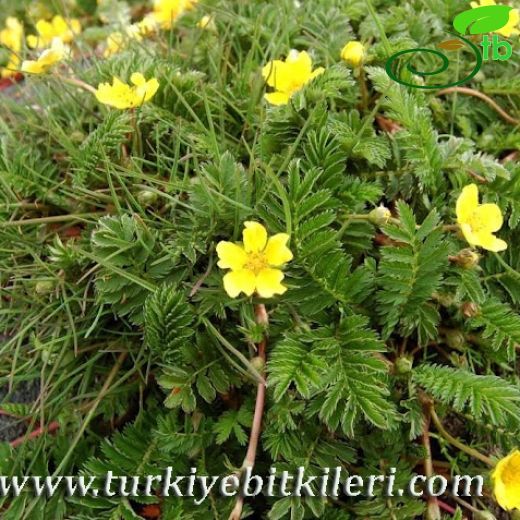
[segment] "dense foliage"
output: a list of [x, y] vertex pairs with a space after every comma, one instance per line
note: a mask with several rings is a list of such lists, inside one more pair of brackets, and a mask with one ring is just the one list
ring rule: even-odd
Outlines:
[[[503, 457], [518, 445], [520, 395], [517, 350], [520, 343], [520, 129], [479, 97], [408, 89], [389, 79], [383, 66], [390, 53], [415, 46], [433, 47], [445, 38], [454, 16], [469, 5], [455, 0], [412, 1], [374, 0], [375, 16], [368, 14], [365, 0], [209, 1], [186, 13], [171, 29], [129, 44], [108, 58], [94, 49], [115, 29], [142, 16], [149, 6], [133, 1], [24, 2], [0, 0], [0, 13], [23, 19], [28, 30], [44, 10], [79, 17], [85, 29], [75, 41], [75, 59], [48, 75], [29, 77], [0, 92], [0, 378], [12, 391], [31, 381], [40, 385], [36, 403], [1, 406], [34, 429], [58, 421], [58, 430], [15, 446], [1, 445], [0, 469], [3, 475], [54, 474], [161, 474], [165, 465], [184, 475], [194, 466], [201, 474], [224, 475], [241, 467], [249, 437], [261, 364], [251, 365], [256, 343], [267, 337], [267, 400], [255, 471], [264, 474], [273, 463], [280, 470], [304, 466], [310, 474], [341, 465], [351, 473], [378, 474], [396, 466], [401, 481], [424, 471], [425, 445], [432, 443], [435, 471], [488, 475], [490, 467], [452, 444], [430, 420], [432, 412], [452, 436], [489, 457]], [[214, 494], [200, 506], [184, 498], [39, 498], [27, 494], [3, 500], [2, 519], [135, 519], [160, 510], [164, 519], [227, 518], [236, 500]], [[214, 246], [221, 240], [240, 241], [244, 221], [261, 221], [271, 233], [288, 232], [294, 258], [285, 269], [286, 294], [271, 299], [231, 298], [225, 292]], [[426, 513], [427, 501], [408, 497], [364, 499], [263, 498], [246, 501], [244, 512], [255, 518], [417, 518]], [[510, 245], [504, 253], [482, 251], [478, 262], [455, 227], [455, 204], [463, 186], [476, 182], [483, 200], [498, 203], [506, 219], [498, 235]], [[279, 108], [267, 105], [261, 69], [270, 60], [285, 57], [291, 48], [306, 50], [325, 71]], [[520, 117], [520, 42], [513, 36], [514, 55], [508, 62], [488, 61], [468, 87], [487, 95], [513, 118]], [[156, 97], [136, 110], [112, 110], [69, 79], [73, 77], [93, 87], [115, 75], [127, 80], [135, 70], [160, 81]], [[342, 47], [355, 38], [367, 47], [366, 65], [355, 70], [339, 59]], [[270, 316], [268, 329], [255, 321], [254, 303], [264, 303]], [[489, 480], [485, 500], [472, 502], [475, 509], [494, 508]], [[393, 212], [389, 222], [369, 213], [382, 203]], [[216, 26], [210, 30], [196, 26], [202, 15], [212, 14]], [[461, 70], [472, 60], [470, 54], [453, 52]], [[458, 74], [456, 64], [444, 76]]]

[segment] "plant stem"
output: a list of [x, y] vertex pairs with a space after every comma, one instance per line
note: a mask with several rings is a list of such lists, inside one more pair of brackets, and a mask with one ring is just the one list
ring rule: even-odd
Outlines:
[[[109, 391], [112, 383], [128, 355], [127, 351], [120, 353], [97, 396], [92, 403], [91, 407], [78, 431], [77, 432], [64, 456], [52, 475], [53, 477], [60, 474], [68, 463], [71, 456], [89, 424], [94, 416], [99, 405]], [[37, 503], [37, 497], [28, 504], [23, 516], [22, 520], [29, 519], [32, 512]]]
[[[259, 383], [257, 387], [257, 392], [254, 415], [247, 452], [240, 471], [241, 474], [250, 467], [251, 470], [254, 466], [262, 424], [265, 405], [265, 401], [266, 387], [265, 383]], [[268, 315], [264, 304], [259, 304], [255, 307], [256, 323], [266, 326], [268, 325]], [[244, 503], [244, 497], [240, 493], [234, 508], [229, 517], [229, 520], [240, 520]], [[265, 367], [266, 357], [266, 347], [267, 341], [265, 336], [258, 345], [257, 356], [263, 360]]]
[[47, 426], [43, 427], [39, 427], [29, 433], [27, 433], [20, 437], [10, 442], [11, 447], [16, 447], [22, 444], [27, 440], [36, 438], [45, 433], [52, 433], [58, 430], [60, 425], [57, 421], [53, 421]]
[[446, 94], [455, 93], [459, 93], [476, 97], [486, 102], [490, 106], [504, 119], [508, 122], [514, 125], [520, 125], [520, 120], [516, 119], [512, 117], [506, 112], [492, 99], [486, 95], [479, 91], [470, 88], [464, 87], [452, 87], [444, 89], [437, 92], [436, 96], [441, 96]]
[[460, 228], [458, 224], [450, 224], [448, 225], [443, 225], [442, 228], [443, 231], [453, 231], [455, 232], [460, 230]]
[[455, 501], [470, 511], [475, 514], [477, 514], [481, 513], [481, 511], [473, 506], [469, 503], [453, 495], [452, 497], [454, 501]]
[[[433, 477], [434, 473], [429, 430], [431, 422], [431, 415], [430, 410], [426, 407], [424, 414], [424, 421], [422, 437], [423, 446], [427, 455], [424, 460], [424, 470], [427, 477], [429, 478]], [[441, 516], [438, 499], [431, 496], [427, 498], [428, 504], [428, 516], [429, 520], [440, 520]]]
[[359, 69], [358, 81], [359, 83], [361, 95], [361, 108], [364, 112], [368, 109], [370, 99], [368, 90], [367, 85], [365, 71], [362, 65]]
[[385, 31], [383, 26], [375, 10], [371, 0], [366, 0], [366, 4], [370, 13], [370, 14], [374, 21], [379, 31], [382, 42], [389, 57], [391, 53], [391, 47]]
[[488, 457], [477, 450], [468, 446], [458, 439], [454, 437], [449, 433], [445, 429], [436, 412], [433, 404], [430, 404], [429, 412], [432, 419], [438, 431], [445, 440], [465, 453], [483, 462], [491, 467], [495, 465], [490, 457]]
[[442, 501], [437, 499], [438, 504], [440, 508], [447, 512], [451, 514], [455, 514], [456, 512], [455, 508], [454, 508], [448, 504]]
[[105, 213], [96, 212], [92, 213], [73, 214], [65, 215], [61, 215], [38, 218], [34, 218], [22, 220], [12, 221], [7, 221], [0, 223], [0, 228], [11, 227], [22, 225], [43, 224], [61, 222], [71, 221], [76, 220], [84, 220], [88, 217], [92, 217], [104, 215]]
[[127, 351], [120, 353], [117, 359], [98, 394], [94, 400], [88, 413], [76, 435], [68, 451], [62, 459], [55, 473], [58, 474], [64, 468], [67, 463], [69, 458], [94, 415], [99, 405], [109, 390], [113, 380], [118, 373], [123, 363], [128, 355]]
[[97, 93], [96, 92], [96, 89], [90, 85], [76, 78], [70, 77], [66, 77], [59, 75], [56, 76], [61, 80], [65, 82], [83, 89], [93, 94]]
[[499, 254], [495, 253], [494, 255], [498, 262], [506, 269], [507, 273], [514, 277], [518, 279], [520, 279], [520, 273], [507, 264]]

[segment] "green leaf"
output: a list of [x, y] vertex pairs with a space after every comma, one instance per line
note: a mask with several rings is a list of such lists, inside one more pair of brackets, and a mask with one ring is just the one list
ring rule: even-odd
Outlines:
[[252, 412], [243, 405], [239, 410], [229, 410], [223, 413], [218, 420], [213, 426], [213, 431], [216, 435], [216, 441], [218, 445], [225, 443], [231, 436], [233, 433], [239, 445], [244, 446], [247, 442], [248, 438], [243, 428], [244, 427], [250, 428], [252, 424], [253, 416]]
[[492, 5], [490, 6], [483, 6], [465, 11], [456, 16], [453, 22], [454, 27], [460, 34], [465, 34], [469, 27], [469, 34], [481, 34], [496, 31], [504, 27], [509, 22], [509, 13], [513, 7], [502, 5]]
[[274, 388], [274, 397], [275, 401], [280, 401], [287, 391], [291, 384], [294, 384], [298, 392], [305, 398], [309, 398], [312, 390], [319, 384], [321, 374], [325, 367], [324, 361], [320, 359], [313, 350], [312, 343], [313, 338], [311, 334], [307, 336], [292, 334], [284, 339], [275, 346], [269, 365], [269, 385]]
[[511, 420], [517, 425], [520, 421], [520, 392], [517, 387], [496, 376], [488, 375], [483, 376], [474, 374], [469, 371], [436, 365], [424, 365], [415, 370], [413, 379], [437, 399], [462, 413], [469, 413], [477, 421], [484, 424], [489, 421], [494, 425], [502, 426]]
[[[178, 361], [180, 357], [180, 348], [189, 342], [194, 333], [191, 325], [194, 319], [194, 314], [184, 294], [178, 291], [174, 284], [163, 284], [152, 294], [147, 298], [144, 311], [145, 323], [145, 345], [163, 361]], [[205, 386], [204, 382], [198, 381], [198, 385]]]
[[479, 328], [483, 327], [482, 337], [489, 341], [493, 349], [497, 350], [501, 348], [507, 349], [512, 356], [515, 346], [520, 344], [520, 316], [508, 305], [490, 297], [481, 308], [479, 314], [471, 320], [471, 324], [472, 328]]

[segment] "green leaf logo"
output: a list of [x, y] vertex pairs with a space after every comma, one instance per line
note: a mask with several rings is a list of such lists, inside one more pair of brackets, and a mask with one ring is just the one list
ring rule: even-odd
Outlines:
[[454, 28], [461, 34], [465, 34], [469, 27], [469, 34], [481, 34], [499, 30], [505, 26], [509, 20], [509, 14], [513, 7], [502, 5], [492, 5], [475, 8], [465, 11], [456, 16], [453, 22]]

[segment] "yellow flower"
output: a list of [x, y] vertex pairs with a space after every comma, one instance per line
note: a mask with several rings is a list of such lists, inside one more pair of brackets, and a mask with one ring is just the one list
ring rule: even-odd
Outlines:
[[139, 34], [144, 37], [148, 36], [156, 32], [157, 28], [157, 22], [154, 17], [152, 13], [147, 14], [141, 21], [134, 24], [139, 30]]
[[299, 52], [293, 49], [290, 52], [285, 61], [278, 60], [274, 60], [268, 63], [262, 70], [262, 74], [268, 85], [274, 88], [275, 92], [265, 94], [265, 99], [270, 103], [274, 105], [280, 105], [287, 104], [290, 98], [297, 92], [302, 89], [304, 85], [324, 72], [324, 68], [320, 67], [312, 72], [312, 59], [306, 51]]
[[16, 75], [20, 61], [19, 55], [22, 47], [23, 35], [23, 26], [18, 19], [9, 16], [6, 20], [6, 24], [4, 29], [0, 30], [0, 45], [8, 49], [10, 52], [9, 60], [5, 68], [1, 68], [1, 77], [4, 78]]
[[348, 63], [355, 67], [357, 67], [363, 63], [365, 56], [365, 49], [362, 43], [358, 41], [352, 41], [347, 43], [344, 47], [341, 52], [341, 58]]
[[219, 258], [218, 267], [232, 270], [223, 277], [224, 288], [230, 297], [235, 298], [243, 291], [249, 297], [256, 291], [262, 298], [269, 298], [277, 294], [282, 294], [288, 289], [280, 283], [284, 277], [283, 272], [278, 268], [282, 266], [293, 258], [292, 252], [286, 245], [289, 239], [289, 235], [282, 233], [276, 234], [268, 239], [265, 227], [256, 222], [245, 222], [245, 227], [243, 231], [243, 245], [224, 241], [219, 242], [216, 249]]
[[159, 88], [159, 83], [157, 79], [153, 78], [147, 81], [142, 74], [137, 72], [132, 74], [130, 80], [133, 86], [127, 84], [114, 77], [112, 85], [105, 83], [100, 84], [95, 94], [98, 101], [104, 104], [120, 109], [134, 108], [141, 105], [152, 98]]
[[125, 43], [127, 39], [123, 33], [119, 32], [113, 32], [107, 37], [105, 47], [103, 54], [104, 57], [108, 57], [119, 52], [123, 48]]
[[154, 0], [153, 9], [151, 16], [163, 29], [170, 29], [174, 21], [182, 15], [186, 11], [192, 9], [198, 0]]
[[22, 63], [21, 70], [23, 72], [35, 74], [39, 74], [47, 72], [52, 66], [67, 57], [69, 50], [63, 43], [60, 38], [54, 38], [50, 48], [42, 52], [37, 60], [27, 60]]
[[[509, 19], [507, 24], [503, 28], [493, 31], [507, 38], [513, 35], [519, 35], [520, 31], [518, 27], [520, 20], [520, 9], [512, 9], [509, 13]], [[486, 6], [490, 6], [497, 5], [495, 0], [480, 0], [480, 3], [476, 1], [472, 1], [470, 4], [472, 8], [476, 8]]]
[[106, 41], [105, 49], [103, 53], [104, 57], [108, 57], [121, 51], [129, 40], [141, 41], [144, 34], [145, 27], [140, 25], [142, 22], [130, 25], [124, 28], [123, 32], [114, 32], [109, 35]]
[[22, 46], [23, 30], [23, 26], [17, 18], [12, 17], [8, 17], [6, 20], [5, 28], [0, 31], [0, 44], [1, 44], [11, 50], [18, 52], [20, 51]]
[[498, 462], [492, 475], [494, 487], [494, 495], [499, 505], [506, 510], [520, 509], [520, 451], [516, 450]]
[[469, 244], [473, 246], [479, 246], [487, 250], [497, 252], [507, 249], [507, 242], [497, 238], [493, 233], [499, 230], [503, 224], [503, 217], [500, 208], [495, 204], [479, 204], [479, 196], [478, 187], [474, 184], [465, 186], [457, 201], [456, 208], [457, 220], [464, 235]]
[[214, 17], [209, 15], [206, 15], [201, 18], [197, 24], [197, 27], [213, 32], [216, 31], [216, 27], [214, 19]]
[[81, 25], [78, 19], [65, 20], [61, 15], [56, 15], [50, 22], [45, 20], [39, 20], [36, 24], [36, 28], [38, 35], [28, 35], [27, 40], [28, 46], [32, 48], [44, 48], [49, 46], [54, 38], [59, 38], [65, 43], [69, 43], [73, 40], [75, 36], [81, 32]]

